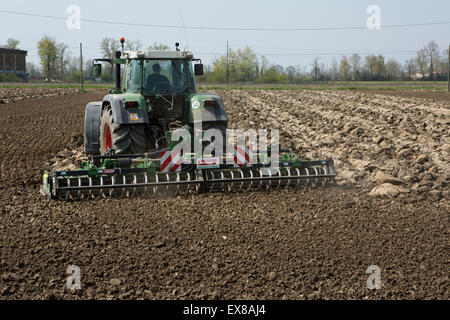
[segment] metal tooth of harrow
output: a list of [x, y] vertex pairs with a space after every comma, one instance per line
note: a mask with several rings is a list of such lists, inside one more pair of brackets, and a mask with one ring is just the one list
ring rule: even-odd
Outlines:
[[327, 177], [330, 173], [327, 166], [323, 166], [319, 168], [314, 167], [310, 168], [302, 168], [304, 169], [286, 167], [273, 169], [274, 173], [270, 170], [258, 169], [248, 170], [245, 174], [243, 169], [237, 169], [233, 171], [210, 171], [208, 179], [210, 193], [219, 190], [222, 192], [235, 190], [242, 191], [249, 191], [253, 189], [264, 189], [268, 191], [272, 188], [278, 189], [283, 186], [287, 188], [292, 187], [297, 188], [301, 185], [316, 187], [320, 185], [324, 186], [329, 182], [335, 181], [333, 177]]
[[78, 200], [86, 198], [120, 197], [153, 196], [177, 196], [189, 193], [194, 185], [197, 192], [201, 192], [200, 186], [203, 182], [211, 193], [217, 190], [231, 192], [236, 190], [240, 192], [256, 189], [264, 189], [268, 191], [272, 188], [278, 189], [283, 186], [287, 188], [292, 187], [296, 189], [301, 185], [316, 187], [335, 180], [331, 177], [327, 177], [330, 173], [327, 166], [298, 169], [286, 167], [267, 171], [262, 168], [246, 170], [241, 169], [229, 170], [219, 170], [207, 172], [206, 181], [194, 180], [192, 174], [188, 172], [177, 172], [172, 175], [168, 173], [157, 173], [150, 176], [146, 173], [144, 175], [112, 176], [106, 178], [101, 175], [94, 184], [93, 178], [68, 177], [64, 179], [65, 185], [58, 193], [58, 197], [67, 200]]
[[[102, 175], [95, 183], [91, 177], [85, 178], [69, 177], [59, 180], [59, 186], [61, 189], [57, 194], [59, 199], [64, 200], [80, 200], [86, 198], [90, 199], [94, 198], [115, 197], [122, 198], [126, 197], [147, 196], [157, 195], [158, 196], [165, 196], [172, 195], [176, 196], [189, 193], [192, 184], [188, 183], [193, 180], [190, 172], [176, 172], [173, 178], [169, 173], [158, 173], [154, 175], [152, 181], [147, 173], [141, 176], [141, 180], [136, 174], [127, 176], [112, 176], [106, 180]], [[165, 182], [181, 182], [178, 184], [165, 184]], [[140, 182], [144, 186], [139, 186]], [[156, 185], [146, 185], [152, 183]], [[76, 185], [73, 181], [77, 181]]]

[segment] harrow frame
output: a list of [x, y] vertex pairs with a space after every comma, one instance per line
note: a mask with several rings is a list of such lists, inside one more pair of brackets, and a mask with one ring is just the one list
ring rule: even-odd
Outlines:
[[[277, 167], [272, 167], [267, 163], [257, 163], [250, 166], [238, 166], [234, 164], [221, 164], [217, 168], [201, 169], [192, 164], [182, 164], [179, 172], [160, 172], [160, 159], [150, 159], [149, 154], [93, 156], [90, 161], [84, 162], [80, 170], [70, 171], [45, 171], [40, 193], [52, 199], [77, 200], [108, 196], [115, 197], [154, 196], [176, 196], [193, 192], [197, 193], [218, 191], [222, 192], [238, 190], [239, 192], [257, 189], [267, 191], [272, 188], [289, 187], [297, 188], [301, 185], [312, 186], [334, 184], [336, 175], [333, 159], [306, 161], [301, 161], [290, 153], [288, 158], [282, 157]], [[188, 153], [187, 157], [194, 157]]]

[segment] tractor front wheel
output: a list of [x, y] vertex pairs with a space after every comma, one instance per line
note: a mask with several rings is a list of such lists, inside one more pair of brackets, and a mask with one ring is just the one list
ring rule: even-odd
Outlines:
[[116, 154], [134, 154], [145, 153], [146, 149], [145, 129], [143, 124], [115, 124], [111, 107], [107, 106], [103, 111], [100, 127], [100, 151], [102, 155], [107, 154], [109, 150], [114, 150]]

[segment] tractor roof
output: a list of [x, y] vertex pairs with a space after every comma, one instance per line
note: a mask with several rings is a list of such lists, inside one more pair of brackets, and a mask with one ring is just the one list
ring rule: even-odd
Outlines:
[[147, 59], [162, 59], [160, 60], [167, 59], [192, 59], [193, 57], [192, 52], [186, 51], [171, 51], [149, 50], [139, 50], [137, 51], [129, 51], [125, 52], [125, 56], [129, 59], [138, 59], [142, 58]]

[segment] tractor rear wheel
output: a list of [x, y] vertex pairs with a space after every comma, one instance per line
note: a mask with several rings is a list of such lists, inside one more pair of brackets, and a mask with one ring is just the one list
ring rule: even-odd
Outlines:
[[146, 149], [146, 141], [145, 128], [143, 124], [115, 124], [111, 107], [107, 106], [103, 111], [100, 127], [100, 151], [102, 155], [107, 154], [110, 149], [115, 151], [116, 154], [132, 154], [145, 153]]

